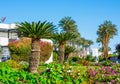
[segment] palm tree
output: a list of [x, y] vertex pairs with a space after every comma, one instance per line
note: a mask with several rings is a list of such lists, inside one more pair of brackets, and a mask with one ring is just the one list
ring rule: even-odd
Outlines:
[[81, 56], [84, 57], [84, 53], [85, 47], [86, 42], [84, 41], [86, 41], [85, 38], [81, 37], [77, 42], [78, 45], [81, 46], [81, 51], [80, 49], [81, 53]]
[[31, 53], [29, 59], [29, 72], [34, 73], [36, 73], [38, 68], [40, 57], [40, 39], [43, 38], [51, 38], [51, 34], [52, 36], [55, 29], [52, 23], [46, 22], [45, 20], [44, 22], [38, 21], [37, 23], [33, 22], [31, 23], [27, 22], [23, 22], [17, 25], [18, 29], [17, 27], [17, 30], [20, 31], [22, 36], [31, 38], [32, 39], [31, 48], [32, 48]]
[[[80, 35], [79, 31], [78, 33], [76, 22], [70, 17], [69, 16], [62, 18], [59, 22], [59, 26], [61, 27], [62, 31], [66, 32], [71, 33], [71, 32], [75, 34], [73, 35], [76, 35], [76, 37]], [[74, 47], [74, 40], [73, 42], [70, 38], [67, 43], [70, 45], [73, 44]]]
[[63, 29], [63, 31], [70, 32], [73, 31], [71, 32], [77, 31], [77, 25], [75, 25], [75, 21], [73, 20], [72, 19], [72, 18], [67, 16], [67, 17], [62, 18], [59, 22], [59, 26]]
[[63, 63], [64, 61], [65, 48], [66, 42], [67, 41], [76, 37], [74, 35], [73, 33], [59, 32], [61, 33], [57, 33], [53, 36], [53, 40], [54, 38], [57, 42], [58, 40], [59, 46], [59, 63]]
[[70, 54], [71, 53], [76, 51], [76, 49], [74, 47], [67, 45], [65, 47], [65, 54], [64, 59], [66, 62], [68, 58]]
[[89, 50], [89, 55], [90, 53], [90, 46], [93, 45], [93, 41], [91, 40], [86, 40], [87, 42], [87, 46], [86, 46]]
[[[103, 47], [100, 47], [98, 50], [99, 52], [103, 52]], [[108, 47], [108, 51], [111, 51], [111, 49], [112, 48]]]
[[97, 29], [97, 34], [98, 36], [97, 41], [102, 43], [103, 47], [103, 52], [104, 56], [106, 59], [107, 61], [108, 53], [108, 45], [111, 38], [113, 38], [113, 36], [117, 34], [117, 32], [116, 25], [112, 24], [111, 21], [105, 21], [104, 23], [100, 25], [98, 31]]

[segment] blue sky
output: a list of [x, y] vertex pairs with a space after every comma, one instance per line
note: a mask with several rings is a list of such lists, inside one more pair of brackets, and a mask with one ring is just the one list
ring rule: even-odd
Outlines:
[[113, 52], [115, 49], [115, 45], [119, 43], [120, 43], [120, 22], [120, 0], [0, 0], [0, 17], [1, 17], [5, 16], [6, 18], [5, 23], [13, 23], [27, 21], [31, 22], [32, 21], [37, 21], [41, 20], [42, 21], [46, 20], [55, 24], [53, 25], [58, 25], [58, 23], [63, 17], [68, 16], [72, 17], [73, 20], [75, 20], [78, 27], [78, 29], [82, 37], [89, 39], [94, 41], [94, 45], [91, 47], [99, 47], [97, 42], [96, 41], [97, 36], [96, 33], [97, 30], [99, 25], [103, 23], [105, 20], [109, 20], [112, 21], [113, 24], [117, 25], [118, 33], [117, 37], [116, 35], [111, 41], [110, 39], [110, 44], [109, 44]]

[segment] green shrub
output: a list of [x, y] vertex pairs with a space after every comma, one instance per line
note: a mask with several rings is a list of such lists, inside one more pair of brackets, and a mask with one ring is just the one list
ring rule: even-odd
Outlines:
[[74, 56], [76, 57], [69, 57], [68, 62], [71, 66], [72, 65], [77, 64], [80, 59], [78, 56]]
[[27, 71], [29, 66], [29, 63], [24, 61], [22, 61], [18, 64], [20, 65], [20, 70], [24, 70]]
[[7, 60], [5, 63], [12, 68], [19, 69], [20, 67], [19, 63], [13, 60]]
[[53, 62], [59, 63], [58, 62], [58, 53], [57, 52], [53, 52]]
[[111, 66], [112, 64], [113, 63], [109, 60], [101, 62], [102, 65], [105, 66]]
[[[75, 73], [72, 69], [73, 68], [68, 65], [64, 65], [64, 66], [60, 64], [55, 63], [51, 63], [46, 65], [47, 69], [46, 69], [40, 73], [32, 74], [25, 71], [21, 71], [15, 70], [16, 69], [10, 67], [4, 63], [0, 63], [0, 83], [3, 84], [81, 84], [81, 83], [86, 81], [86, 79], [84, 75], [83, 77], [80, 73], [80, 71], [76, 71]], [[24, 62], [20, 63], [23, 64], [24, 64]]]
[[96, 61], [96, 57], [89, 55], [87, 55], [85, 59], [86, 60], [91, 62], [95, 62]]
[[99, 62], [101, 62], [105, 60], [104, 56], [99, 56]]

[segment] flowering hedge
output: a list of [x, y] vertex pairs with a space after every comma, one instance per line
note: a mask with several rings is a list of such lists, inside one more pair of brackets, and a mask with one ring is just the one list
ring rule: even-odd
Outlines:
[[19, 61], [17, 62], [22, 61], [29, 61], [29, 54], [31, 50], [31, 45], [30, 47], [31, 41], [30, 39], [22, 38], [21, 40], [17, 40], [11, 41], [8, 45], [10, 52], [12, 60]]
[[[29, 61], [29, 56], [31, 49], [31, 45], [30, 47], [31, 43], [31, 39], [29, 38], [23, 38], [20, 40], [15, 40], [11, 42], [10, 42], [8, 46], [11, 53], [11, 56], [12, 60], [15, 60], [19, 62], [20, 61]], [[40, 50], [41, 48], [40, 57], [41, 55], [40, 59], [41, 57], [40, 61], [44, 61], [48, 60], [50, 56], [53, 49], [53, 46], [48, 42], [46, 42], [40, 41], [40, 47], [41, 45]]]
[[87, 72], [88, 74], [87, 73], [89, 80], [92, 84], [120, 84], [120, 75], [119, 70], [120, 68], [115, 65], [115, 66], [112, 67], [108, 66], [103, 66], [99, 68], [95, 69], [90, 68], [90, 70], [89, 68]]

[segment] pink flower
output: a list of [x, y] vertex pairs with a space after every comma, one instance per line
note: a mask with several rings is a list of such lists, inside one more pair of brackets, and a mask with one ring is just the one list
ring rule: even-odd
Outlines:
[[93, 76], [95, 76], [97, 72], [94, 70], [93, 71], [91, 67], [90, 69], [90, 74]]
[[106, 74], [106, 77], [108, 77], [108, 74]]
[[113, 70], [111, 74], [113, 75], [117, 73]]
[[108, 84], [113, 84], [110, 82], [108, 82]]
[[112, 80], [113, 84], [115, 81], [116, 80]]
[[120, 70], [120, 68], [117, 69]]
[[112, 67], [108, 67], [107, 69], [107, 73], [110, 73], [112, 69], [110, 68]]

